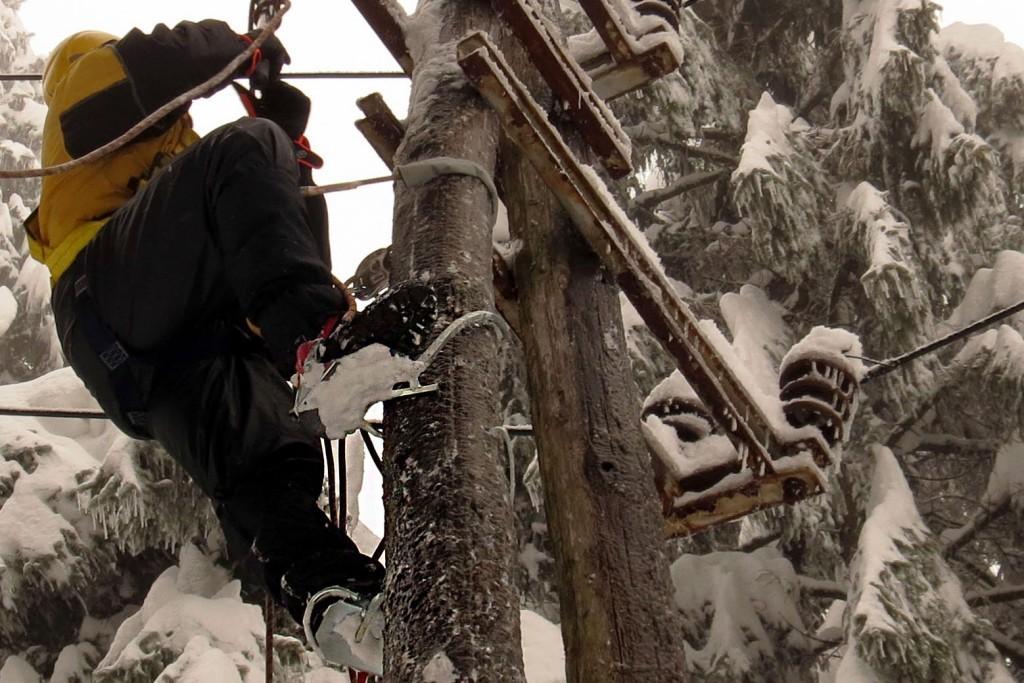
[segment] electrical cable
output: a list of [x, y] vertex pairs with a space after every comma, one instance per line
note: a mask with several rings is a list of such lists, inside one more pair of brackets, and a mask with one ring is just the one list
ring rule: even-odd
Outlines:
[[[283, 80], [322, 79], [408, 79], [410, 75], [400, 71], [296, 71], [292, 72], [282, 72], [278, 77]], [[35, 81], [42, 81], [42, 73], [7, 73], [0, 75], [0, 82]]]
[[935, 351], [941, 348], [1020, 311], [1024, 310], [1024, 300], [1016, 304], [996, 312], [970, 325], [901, 355], [881, 361], [876, 365], [870, 368], [862, 379], [861, 385], [891, 372], [903, 365], [922, 356]]

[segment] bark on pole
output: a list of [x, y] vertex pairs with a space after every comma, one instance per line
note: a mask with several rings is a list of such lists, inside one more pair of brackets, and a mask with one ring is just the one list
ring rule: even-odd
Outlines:
[[[519, 628], [519, 601], [513, 578], [515, 543], [512, 512], [499, 441], [487, 432], [500, 423], [496, 388], [500, 340], [491, 329], [476, 327], [456, 336], [424, 379], [441, 384], [439, 393], [391, 402], [385, 412], [385, 496], [388, 575], [386, 598], [385, 669], [389, 682], [414, 683], [421, 681], [524, 681]], [[444, 303], [444, 316], [434, 333], [462, 312], [494, 308], [491, 271], [491, 198], [479, 179], [449, 175], [414, 189], [397, 186], [391, 268], [393, 284], [415, 279], [431, 281]], [[493, 174], [498, 134], [497, 118], [463, 77], [454, 59], [456, 41], [471, 29], [489, 30], [495, 20], [489, 3], [463, 0], [423, 0], [407, 38], [415, 65], [407, 133], [397, 156], [398, 164], [442, 155], [473, 160]]]
[[683, 630], [674, 606], [651, 467], [639, 430], [639, 402], [631, 373], [622, 326], [618, 291], [551, 193], [511, 144], [502, 148], [502, 173], [511, 230], [523, 242], [514, 267], [519, 294], [522, 340], [526, 351], [533, 423], [545, 496], [545, 507], [560, 574], [559, 595], [569, 683], [614, 682], [684, 682]]

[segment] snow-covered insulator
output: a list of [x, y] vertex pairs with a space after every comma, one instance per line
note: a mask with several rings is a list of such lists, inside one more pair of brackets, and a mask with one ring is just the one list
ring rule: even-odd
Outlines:
[[848, 361], [841, 354], [822, 347], [812, 352], [802, 353], [786, 361], [780, 371], [780, 397], [787, 420], [794, 427], [812, 426], [817, 427], [830, 447], [845, 439], [855, 411], [859, 385]]
[[655, 415], [664, 423], [674, 428], [680, 441], [687, 442], [696, 442], [710, 434], [713, 428], [712, 418], [700, 400], [695, 396], [669, 396], [644, 406], [641, 418], [645, 419], [650, 415]]
[[714, 434], [715, 424], [711, 414], [678, 369], [656, 387], [647, 398], [642, 409], [641, 421], [642, 433], [652, 454], [652, 465], [656, 485], [665, 515], [671, 517], [676, 501], [680, 496], [709, 489], [731, 474], [739, 472], [742, 468], [742, 462], [727, 438], [720, 434]]
[[637, 12], [644, 16], [654, 16], [664, 20], [677, 32], [679, 28], [679, 13], [681, 9], [681, 4], [680, 0], [634, 0], [634, 6]]

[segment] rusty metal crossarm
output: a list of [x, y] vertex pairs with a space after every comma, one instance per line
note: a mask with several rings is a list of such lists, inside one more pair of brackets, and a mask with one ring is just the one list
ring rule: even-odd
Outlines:
[[608, 49], [614, 65], [597, 66], [593, 71], [587, 70], [593, 78], [593, 90], [603, 99], [612, 99], [632, 91], [677, 69], [682, 64], [682, 50], [675, 32], [676, 28], [662, 21], [663, 27], [642, 37], [634, 36], [616, 10], [610, 6], [608, 0], [580, 0], [581, 5]]
[[561, 100], [567, 112], [578, 125], [585, 141], [595, 152], [610, 175], [620, 177], [632, 172], [630, 143], [619, 122], [600, 98], [591, 90], [589, 77], [556, 39], [556, 30], [531, 0], [497, 0], [496, 5], [528, 53], [556, 97]]
[[700, 328], [696, 319], [678, 296], [652, 254], [632, 235], [629, 220], [606, 192], [594, 172], [583, 168], [520, 81], [516, 78], [496, 46], [481, 32], [466, 37], [459, 45], [459, 62], [468, 78], [498, 112], [507, 133], [517, 143], [558, 198], [596, 254], [617, 279], [621, 287], [652, 331], [677, 363], [756, 476], [774, 473], [772, 458], [809, 450], [815, 461], [823, 465], [830, 463], [828, 447], [820, 437], [810, 437], [795, 444], [786, 443], [777, 435], [761, 409]]

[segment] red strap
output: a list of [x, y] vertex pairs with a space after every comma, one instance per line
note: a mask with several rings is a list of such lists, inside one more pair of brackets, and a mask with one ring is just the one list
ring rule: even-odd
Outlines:
[[[251, 77], [255, 72], [259, 64], [262, 60], [262, 52], [261, 48], [257, 48], [253, 53], [250, 64], [245, 73], [245, 77]], [[249, 36], [244, 34], [240, 34], [240, 38], [247, 44], [251, 44], [255, 41]]]
[[257, 115], [255, 104], [252, 92], [235, 82], [230, 83], [235, 90], [246, 112], [247, 116], [252, 117], [256, 117]]
[[323, 159], [312, 150], [309, 142], [305, 135], [301, 135], [298, 139], [294, 141], [299, 150], [298, 157], [298, 163], [312, 169], [321, 169], [324, 163]]

